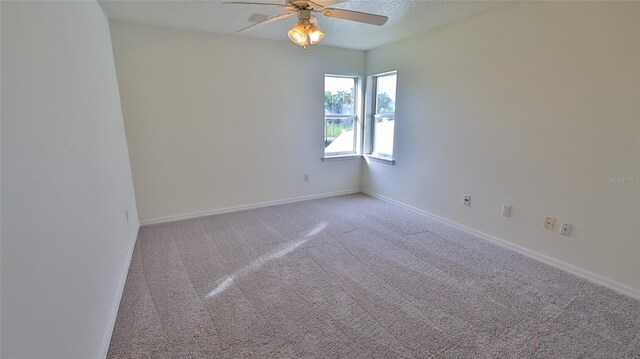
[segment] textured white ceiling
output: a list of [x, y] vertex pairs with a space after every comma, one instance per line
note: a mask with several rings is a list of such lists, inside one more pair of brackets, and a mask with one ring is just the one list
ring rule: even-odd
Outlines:
[[[332, 7], [373, 13], [388, 16], [388, 22], [381, 27], [325, 17], [317, 13], [320, 28], [326, 33], [321, 45], [363, 50], [371, 49], [427, 30], [474, 15], [496, 6], [500, 2], [488, 1], [436, 1], [414, 0], [347, 0]], [[287, 11], [275, 7], [259, 5], [236, 5], [224, 4], [222, 0], [197, 1], [183, 0], [162, 1], [158, 0], [133, 1], [111, 0], [100, 0], [100, 4], [108, 17], [113, 20], [227, 34], [234, 34], [239, 30], [252, 24], [248, 20], [252, 14], [276, 15]], [[294, 15], [288, 18], [239, 35], [288, 41], [287, 32], [297, 20]], [[284, 0], [246, 0], [254, 2], [267, 2], [284, 3]], [[329, 2], [332, 0], [316, 0], [316, 2]]]

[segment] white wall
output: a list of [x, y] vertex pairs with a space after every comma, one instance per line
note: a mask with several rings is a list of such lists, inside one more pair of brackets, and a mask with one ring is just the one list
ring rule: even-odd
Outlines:
[[[640, 4], [615, 2], [529, 2], [507, 5], [481, 15], [367, 52], [367, 74], [398, 69], [398, 86], [395, 167], [371, 161], [363, 171], [363, 189], [389, 197], [635, 288], [640, 289], [640, 71]], [[570, 238], [560, 236], [557, 231], [560, 219], [575, 225]], [[542, 229], [545, 214], [558, 218], [554, 232]], [[512, 218], [501, 217], [501, 206], [505, 202], [513, 205]], [[464, 193], [472, 194], [472, 207], [462, 206]], [[625, 183], [609, 179], [613, 177], [636, 177]]]
[[[107, 19], [95, 2], [2, 2], [1, 103], [2, 216], [1, 301], [3, 358], [95, 358], [103, 355], [110, 334], [138, 225], [129, 163]], [[129, 224], [125, 219], [125, 210], [129, 211]]]
[[[359, 188], [361, 160], [322, 162], [323, 148], [323, 77], [325, 73], [364, 75], [364, 52], [324, 47], [314, 47], [304, 50], [288, 42], [219, 35], [158, 27], [112, 22], [111, 29], [137, 202], [141, 220], [164, 218], [243, 205]], [[304, 183], [304, 173], [311, 173], [311, 182]]]

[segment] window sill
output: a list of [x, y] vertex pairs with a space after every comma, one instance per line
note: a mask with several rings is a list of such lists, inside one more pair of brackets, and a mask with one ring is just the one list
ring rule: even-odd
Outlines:
[[348, 155], [339, 155], [323, 157], [322, 160], [323, 162], [327, 162], [345, 160], [358, 159], [362, 157], [361, 155], [357, 154], [350, 154]]
[[364, 156], [366, 160], [371, 160], [383, 163], [390, 165], [395, 165], [396, 160], [389, 158], [381, 157], [370, 155], [364, 155]]

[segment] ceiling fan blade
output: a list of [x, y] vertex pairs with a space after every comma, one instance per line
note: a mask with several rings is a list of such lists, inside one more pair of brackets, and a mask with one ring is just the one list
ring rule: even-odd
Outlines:
[[295, 14], [293, 13], [285, 13], [275, 16], [271, 17], [263, 21], [249, 26], [237, 31], [237, 33], [245, 32], [246, 31], [271, 23], [287, 18]]
[[297, 9], [296, 7], [290, 4], [267, 3], [257, 2], [245, 2], [235, 1], [231, 1], [229, 2], [223, 2], [223, 4], [240, 5], [257, 5], [276, 6], [282, 8], [287, 9], [291, 11], [296, 11]]
[[270, 3], [254, 2], [249, 2], [233, 1], [229, 1], [227, 2], [223, 2], [223, 4], [243, 5], [265, 5], [270, 6], [287, 7], [287, 4]]
[[325, 8], [322, 12], [324, 16], [328, 17], [348, 20], [376, 25], [381, 26], [385, 24], [388, 19], [389, 18], [385, 16], [348, 10], [333, 8]]
[[333, 6], [334, 5], [344, 2], [346, 0], [313, 0], [314, 2], [315, 3], [323, 7]]

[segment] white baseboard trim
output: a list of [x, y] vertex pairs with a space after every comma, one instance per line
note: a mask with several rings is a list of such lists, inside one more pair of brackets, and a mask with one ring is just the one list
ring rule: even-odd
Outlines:
[[519, 253], [572, 274], [584, 279], [613, 290], [633, 298], [640, 300], [640, 290], [581, 268], [526, 248], [495, 236], [482, 232], [448, 219], [439, 216], [385, 196], [363, 189], [362, 192], [368, 195], [399, 206], [417, 213], [429, 218], [451, 226], [457, 228], [475, 236]]
[[127, 277], [137, 238], [140, 226], [139, 223], [135, 229], [129, 250], [126, 258], [125, 269], [120, 279], [120, 283], [116, 297], [111, 310], [108, 326], [98, 358], [106, 358], [107, 356], [111, 338], [113, 333], [120, 303], [124, 290]]
[[140, 221], [141, 225], [150, 225], [170, 222], [219, 214], [235, 212], [251, 209], [283, 204], [293, 203], [308, 200], [330, 197], [358, 193], [362, 191], [359, 189], [350, 189], [352, 190], [347, 190], [323, 193], [289, 198], [287, 199], [262, 202], [229, 207], [217, 209], [201, 211], [169, 216], [160, 217], [148, 219], [144, 219]]

